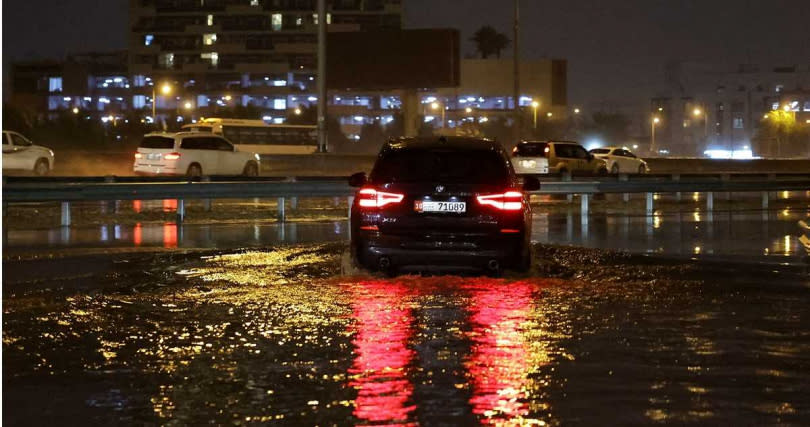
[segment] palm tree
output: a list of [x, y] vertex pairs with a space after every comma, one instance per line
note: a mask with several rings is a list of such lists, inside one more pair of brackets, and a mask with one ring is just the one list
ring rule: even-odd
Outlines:
[[489, 25], [484, 25], [476, 31], [471, 39], [476, 45], [476, 50], [480, 53], [482, 58], [484, 59], [493, 54], [499, 58], [502, 50], [511, 44], [511, 40], [504, 34], [499, 32]]

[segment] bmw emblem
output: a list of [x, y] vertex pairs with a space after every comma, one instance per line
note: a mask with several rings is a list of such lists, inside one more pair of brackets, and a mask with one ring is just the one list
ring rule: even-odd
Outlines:
[[446, 188], [442, 185], [437, 185], [435, 189], [437, 193], [440, 193], [444, 191], [445, 189]]

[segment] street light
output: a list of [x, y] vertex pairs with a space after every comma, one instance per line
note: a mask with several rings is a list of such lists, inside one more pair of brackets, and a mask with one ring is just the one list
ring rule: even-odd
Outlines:
[[74, 114], [78, 114], [80, 110], [79, 109], [78, 107], [74, 107], [72, 110], [72, 111]]
[[651, 146], [650, 148], [653, 153], [656, 153], [655, 140], [655, 129], [657, 124], [660, 123], [660, 119], [658, 117], [654, 117], [651, 123]]
[[581, 110], [579, 108], [575, 108], [574, 111], [575, 114], [580, 114]]
[[191, 102], [190, 101], [186, 101], [184, 104], [184, 108], [188, 110], [192, 109], [193, 106]]
[[[157, 87], [153, 84], [152, 99], [152, 115], [153, 123], [157, 123], [156, 113], [157, 95]], [[161, 87], [161, 93], [164, 95], [170, 95], [172, 88], [168, 83], [164, 83]]]
[[532, 101], [531, 105], [533, 109], [533, 123], [534, 129], [537, 129], [537, 111], [540, 105], [541, 104], [537, 101]]
[[296, 115], [300, 115], [302, 112], [303, 111], [299, 108], [295, 108], [294, 112]]
[[553, 114], [552, 112], [548, 112], [547, 115], [548, 118], [550, 118], [554, 115]]

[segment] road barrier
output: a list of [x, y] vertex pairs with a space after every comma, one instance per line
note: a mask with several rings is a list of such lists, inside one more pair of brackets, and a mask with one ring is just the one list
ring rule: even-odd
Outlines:
[[[281, 221], [286, 220], [285, 209], [287, 198], [296, 206], [298, 197], [348, 197], [350, 207], [355, 190], [347, 185], [347, 177], [291, 177], [287, 178], [205, 177], [194, 182], [182, 177], [174, 178], [109, 177], [3, 177], [3, 210], [10, 204], [32, 202], [61, 202], [61, 226], [69, 226], [71, 222], [71, 203], [79, 201], [103, 201], [177, 199], [177, 223], [184, 221], [186, 200], [205, 200], [206, 209], [210, 210], [210, 199], [277, 198], [279, 203], [278, 216]], [[624, 201], [629, 200], [629, 194], [645, 194], [645, 213], [652, 216], [654, 206], [654, 195], [660, 193], [675, 193], [678, 201], [682, 193], [706, 193], [706, 210], [713, 211], [715, 193], [725, 193], [728, 198], [731, 192], [762, 192], [762, 208], [767, 209], [773, 191], [810, 191], [810, 174], [724, 174], [720, 175], [694, 174], [674, 175], [627, 175], [579, 178], [572, 180], [570, 176], [554, 177], [542, 177], [540, 190], [532, 194], [569, 195], [580, 194], [582, 218], [588, 216], [590, 197], [596, 194], [624, 193]]]

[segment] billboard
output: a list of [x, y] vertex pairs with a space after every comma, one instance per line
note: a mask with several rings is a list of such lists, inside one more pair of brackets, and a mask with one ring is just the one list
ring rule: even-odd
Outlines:
[[333, 32], [328, 34], [327, 43], [327, 85], [329, 89], [349, 89], [372, 90], [431, 88], [444, 87], [456, 87], [459, 83], [459, 31], [454, 29], [420, 29], [418, 30], [354, 32]]

